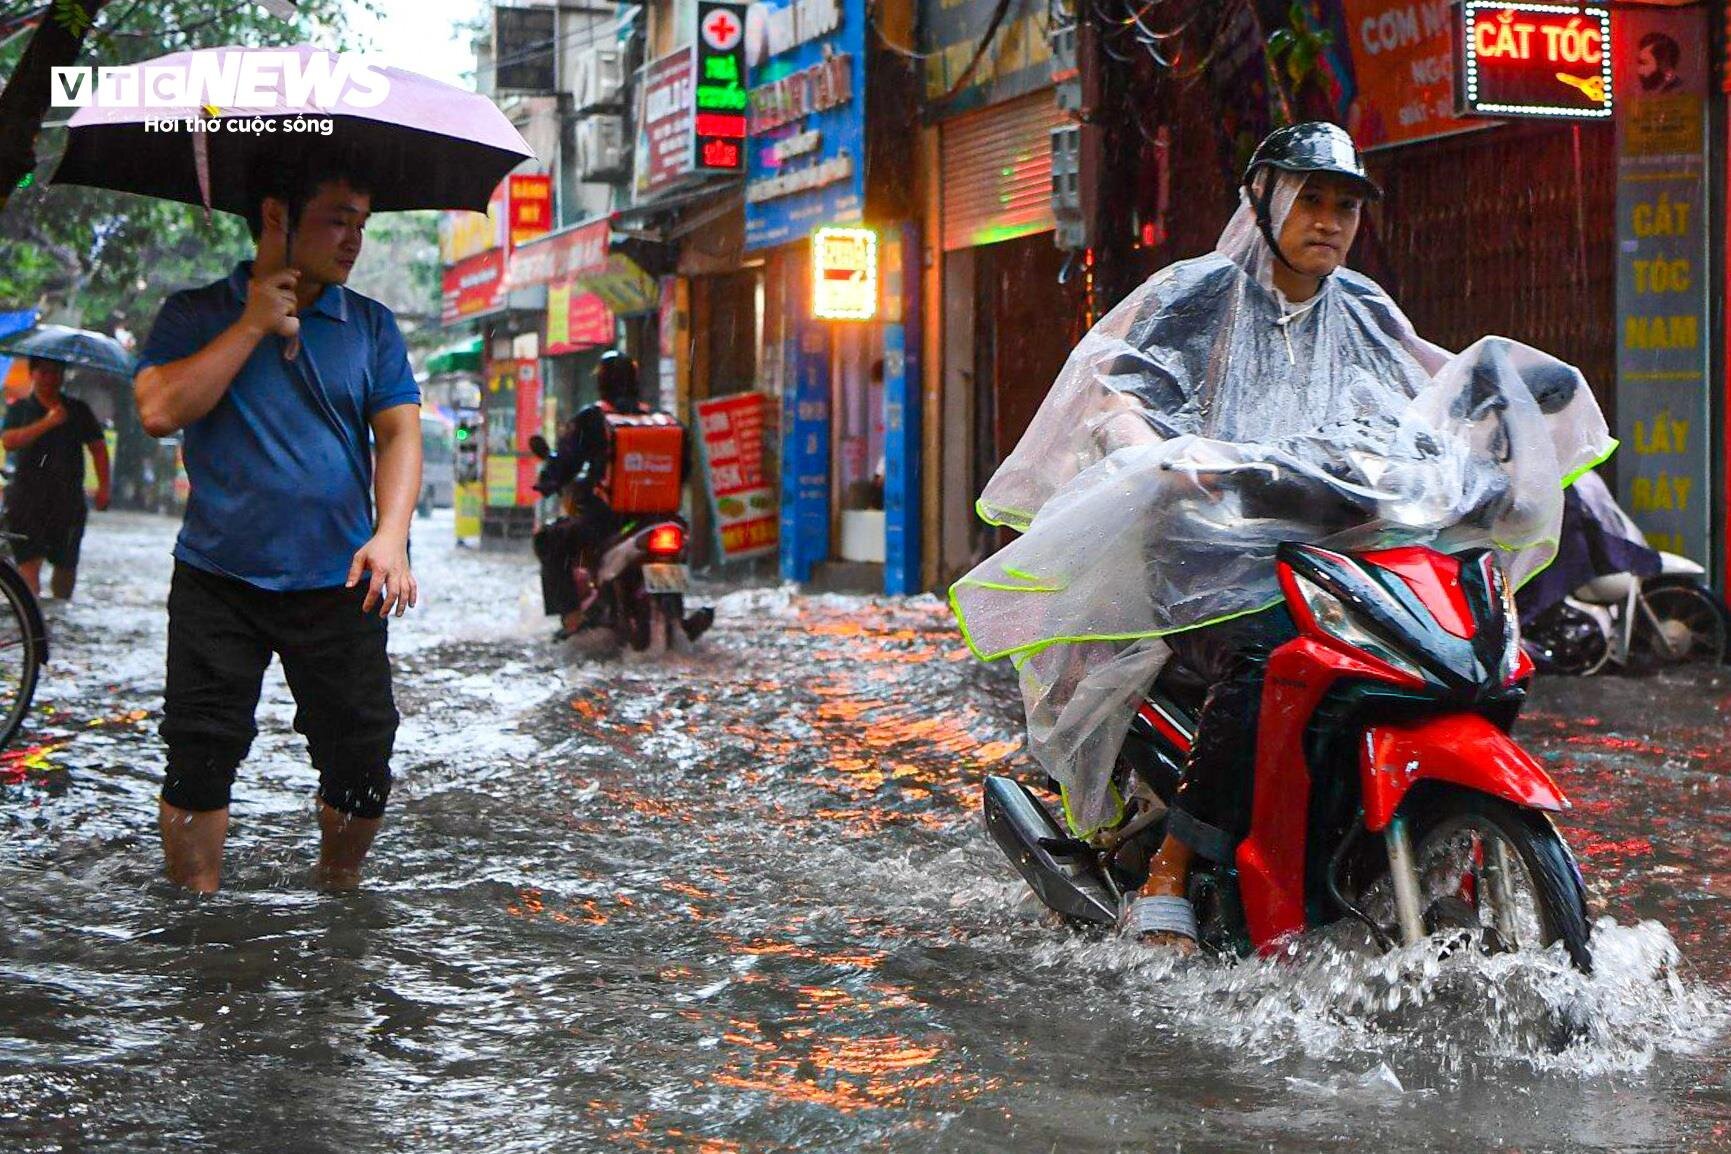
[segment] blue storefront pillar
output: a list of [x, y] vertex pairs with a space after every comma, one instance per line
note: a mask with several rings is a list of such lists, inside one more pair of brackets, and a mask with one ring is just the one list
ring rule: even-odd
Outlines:
[[918, 355], [920, 327], [918, 255], [921, 251], [917, 226], [908, 223], [889, 236], [882, 248], [887, 318], [883, 334], [884, 366], [884, 466], [885, 554], [884, 591], [892, 596], [918, 592], [921, 585], [921, 447], [922, 377]]
[[792, 369], [783, 400], [780, 547], [782, 579], [799, 583], [809, 582], [814, 565], [828, 558], [830, 530], [830, 432], [831, 362], [829, 329], [825, 323], [805, 320], [786, 347], [787, 364]]

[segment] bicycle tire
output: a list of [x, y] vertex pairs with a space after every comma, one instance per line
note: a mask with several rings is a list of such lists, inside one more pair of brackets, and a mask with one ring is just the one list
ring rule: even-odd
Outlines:
[[17, 734], [29, 712], [47, 650], [46, 630], [36, 598], [18, 572], [10, 565], [0, 563], [0, 615], [9, 613], [18, 625], [21, 641], [21, 670], [17, 692], [0, 717], [0, 749], [8, 746]]

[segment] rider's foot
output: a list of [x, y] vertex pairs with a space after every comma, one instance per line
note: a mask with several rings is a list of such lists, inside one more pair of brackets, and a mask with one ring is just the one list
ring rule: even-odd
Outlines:
[[713, 607], [703, 607], [685, 617], [682, 626], [688, 640], [695, 641], [710, 628], [714, 621], [715, 613]]
[[552, 639], [554, 643], [562, 642], [573, 636], [583, 628], [585, 623], [585, 614], [580, 611], [572, 611], [561, 615], [561, 626], [553, 635]]
[[[1189, 847], [1168, 834], [1149, 866], [1149, 874], [1139, 897], [1161, 899], [1162, 913], [1148, 929], [1137, 933], [1137, 940], [1148, 945], [1167, 948], [1184, 955], [1195, 953], [1197, 945], [1193, 913], [1185, 896], [1193, 853]], [[1183, 912], [1188, 913], [1188, 934], [1175, 927], [1176, 921], [1185, 921], [1175, 903], [1182, 903]]]

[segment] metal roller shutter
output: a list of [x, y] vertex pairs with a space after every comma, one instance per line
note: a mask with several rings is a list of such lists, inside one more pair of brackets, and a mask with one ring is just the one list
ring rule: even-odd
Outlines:
[[989, 244], [1052, 229], [1050, 131], [1065, 122], [1051, 91], [1047, 89], [944, 122], [941, 128], [941, 176], [942, 248], [947, 251]]

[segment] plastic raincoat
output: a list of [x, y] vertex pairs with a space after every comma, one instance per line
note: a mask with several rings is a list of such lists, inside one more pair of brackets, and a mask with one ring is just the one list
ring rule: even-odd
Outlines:
[[[1136, 706], [1171, 653], [1161, 637], [1269, 607], [1281, 600], [1273, 564], [1277, 543], [1294, 539], [1345, 550], [1423, 543], [1445, 550], [1493, 546], [1517, 583], [1542, 569], [1554, 552], [1565, 483], [1608, 456], [1615, 443], [1579, 373], [1535, 349], [1490, 337], [1455, 357], [1424, 340], [1374, 281], [1342, 268], [1308, 301], [1292, 306], [1273, 288], [1273, 260], [1246, 196], [1212, 254], [1162, 269], [1101, 320], [1074, 350], [1020, 443], [986, 486], [977, 508], [982, 518], [1023, 534], [954, 585], [951, 602], [970, 647], [985, 661], [1009, 657], [1019, 669], [1032, 752], [1064, 789], [1066, 813], [1078, 834], [1095, 830], [1115, 817], [1112, 770]], [[1305, 177], [1280, 171], [1271, 206], [1276, 236], [1297, 198]]]

